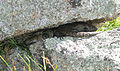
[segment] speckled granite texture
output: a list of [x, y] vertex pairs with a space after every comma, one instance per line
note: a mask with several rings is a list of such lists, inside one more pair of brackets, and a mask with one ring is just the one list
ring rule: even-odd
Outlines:
[[58, 65], [58, 71], [119, 71], [120, 69], [120, 37], [120, 31], [113, 31], [115, 30], [111, 31], [104, 32], [90, 38], [79, 38], [65, 37], [61, 40], [57, 38], [52, 38], [46, 39], [45, 43], [45, 47], [49, 50], [47, 53], [51, 61], [54, 65]]
[[[61, 24], [64, 24], [77, 21], [85, 21], [97, 19], [104, 18], [112, 18], [120, 13], [120, 0], [0, 0], [0, 30], [7, 34], [9, 36], [14, 36], [22, 34], [33, 31], [39, 29], [54, 27], [55, 27]], [[6, 36], [1, 32], [0, 33], [0, 40], [3, 40]]]
[[[50, 38], [48, 38], [44, 40], [40, 40], [30, 45], [29, 45], [28, 49], [29, 49], [32, 56], [35, 60], [36, 62], [41, 64], [42, 63], [42, 59], [41, 56], [43, 55], [42, 52], [43, 51], [45, 51], [45, 56], [50, 60], [51, 64], [57, 65], [58, 67], [56, 71], [120, 71], [120, 35], [120, 29], [115, 29], [115, 30], [103, 32], [99, 34], [92, 37], [86, 38], [67, 37], [63, 37], [62, 39], [56, 37]], [[26, 51], [22, 51], [16, 48], [9, 50], [7, 58], [7, 60], [6, 60], [11, 67], [12, 65], [13, 61], [15, 66], [16, 64], [17, 70], [22, 71], [22, 66], [25, 65], [25, 64], [22, 59], [18, 56], [18, 53], [22, 55], [25, 59], [26, 61], [27, 59], [25, 55], [27, 55], [27, 53]], [[33, 62], [33, 69], [36, 69], [33, 71], [41, 71]], [[52, 69], [50, 65], [48, 63], [47, 65], [47, 71], [52, 71]], [[2, 69], [3, 65], [1, 59], [0, 62], [0, 69]], [[26, 67], [26, 71], [27, 71], [27, 65]], [[7, 71], [9, 70], [5, 70], [3, 71]]]

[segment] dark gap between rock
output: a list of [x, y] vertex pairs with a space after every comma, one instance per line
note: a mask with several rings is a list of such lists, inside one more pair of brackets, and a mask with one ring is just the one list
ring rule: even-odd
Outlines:
[[[99, 23], [104, 22], [105, 22], [105, 19], [94, 19], [96, 20], [91, 20], [84, 22], [85, 21], [76, 22], [68, 23], [61, 25], [57, 27], [51, 28], [39, 29], [35, 31], [31, 32], [16, 36], [11, 39], [13, 39], [18, 43], [23, 45], [27, 45], [27, 46], [33, 43], [35, 43], [39, 41], [39, 40], [43, 40], [47, 38], [58, 37], [58, 38], [61, 37], [59, 38], [64, 37], [68, 35], [65, 35], [71, 32], [93, 32], [97, 30], [96, 23], [98, 26]], [[3, 41], [2, 42], [4, 45], [8, 43], [8, 39], [6, 39]]]

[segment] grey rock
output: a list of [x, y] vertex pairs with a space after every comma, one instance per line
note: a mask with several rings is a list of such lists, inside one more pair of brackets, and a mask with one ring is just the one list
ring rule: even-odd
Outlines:
[[[12, 50], [8, 51], [8, 55], [2, 55], [3, 59], [7, 62], [9, 66], [13, 69], [13, 66], [17, 67], [16, 68], [16, 70], [23, 71], [23, 66], [26, 66], [25, 69], [25, 71], [29, 70], [28, 69], [26, 65], [22, 58], [17, 55], [19, 54], [23, 57], [25, 61], [29, 61], [28, 60], [25, 55], [27, 55], [27, 52], [25, 51], [18, 50], [18, 48], [13, 48], [15, 49], [10, 49]], [[6, 65], [2, 59], [0, 59], [0, 70], [5, 71], [9, 71], [9, 67]]]
[[[54, 65], [55, 68], [56, 64], [58, 67], [56, 71], [118, 71], [120, 68], [120, 64], [119, 66], [120, 60], [120, 40], [120, 31], [114, 30], [109, 31], [103, 32], [94, 36], [88, 38], [84, 38], [68, 37], [64, 37], [61, 39], [56, 37], [52, 38], [48, 38], [44, 40], [38, 40], [37, 42], [30, 45], [29, 45], [28, 49], [29, 48], [31, 55], [32, 58], [38, 63], [42, 64], [42, 62], [43, 58], [40, 56], [43, 56], [43, 51], [45, 52], [45, 56], [50, 62], [50, 63]], [[28, 52], [19, 50], [16, 48], [12, 50], [10, 50], [9, 56], [6, 58], [8, 59], [7, 62], [12, 66], [11, 62], [14, 61], [16, 66], [18, 67], [18, 70], [22, 71], [22, 66], [25, 64], [22, 59], [18, 56], [16, 54], [20, 53], [27, 62], [28, 60], [25, 55], [27, 55], [27, 53]], [[32, 63], [34, 71], [42, 71], [33, 63]], [[46, 64], [47, 66], [47, 71], [51, 71], [53, 70], [50, 64]], [[1, 70], [2, 65], [0, 64], [1, 65], [0, 68]], [[27, 66], [26, 67], [27, 69]]]
[[[117, 16], [120, 12], [120, 5], [119, 0], [68, 0], [52, 0], [48, 1], [42, 0], [22, 0], [0, 0], [0, 30], [4, 32], [8, 35], [7, 37], [12, 37], [18, 35], [34, 31], [40, 29], [56, 27], [62, 24], [63, 24], [80, 21], [85, 21], [97, 19], [101, 19], [104, 18], [104, 19], [108, 18], [112, 18]], [[0, 36], [0, 40], [2, 40], [6, 38], [6, 37], [7, 36]], [[4, 34], [0, 32], [0, 35], [4, 35]], [[5, 22], [9, 24], [7, 24], [3, 23]], [[6, 25], [3, 25], [4, 24]]]
[[72, 37], [67, 37], [60, 40], [56, 38], [52, 38], [46, 39], [45, 44], [46, 48], [50, 51], [48, 51], [48, 56], [50, 56], [51, 60], [51, 61], [54, 65], [58, 65], [58, 67], [59, 71], [118, 71], [120, 68], [119, 63], [120, 63], [119, 59], [120, 55], [120, 37], [120, 32], [115, 30], [111, 30], [113, 31], [108, 31], [104, 32], [92, 37], [88, 38], [79, 38], [75, 39]]

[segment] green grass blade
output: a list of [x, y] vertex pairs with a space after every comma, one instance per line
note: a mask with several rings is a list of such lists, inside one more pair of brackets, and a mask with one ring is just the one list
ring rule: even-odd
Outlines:
[[14, 71], [12, 69], [8, 64], [3, 58], [0, 54], [0, 57], [5, 63], [11, 71]]
[[2, 43], [0, 43], [0, 47], [2, 47]]
[[[18, 54], [18, 55], [24, 62], [28, 67], [29, 69], [29, 65], [19, 53]], [[30, 70], [31, 71], [32, 71], [31, 67]]]
[[[26, 56], [27, 61], [28, 59], [29, 64], [31, 63], [30, 59]], [[31, 66], [31, 64], [30, 67], [30, 71], [32, 71]]]
[[55, 66], [54, 71], [58, 70], [57, 69], [57, 64], [56, 67]]
[[18, 54], [18, 55], [24, 62], [28, 67], [29, 65], [19, 53]]
[[19, 47], [17, 44], [13, 39], [9, 38], [9, 39], [11, 42], [11, 44], [16, 45], [14, 46]]
[[46, 71], [46, 65], [45, 58], [45, 54], [43, 50], [43, 63], [45, 71]]
[[[42, 65], [35, 62], [35, 60], [32, 59], [30, 56], [28, 56], [35, 63], [36, 66], [38, 66], [40, 70], [42, 70], [43, 71], [43, 69], [41, 67], [43, 67], [44, 68]], [[40, 65], [40, 66], [39, 65]], [[41, 66], [41, 67], [40, 67]]]

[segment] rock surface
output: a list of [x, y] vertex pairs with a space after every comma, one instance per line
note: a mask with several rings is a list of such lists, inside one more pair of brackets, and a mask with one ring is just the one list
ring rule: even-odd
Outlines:
[[[12, 37], [18, 35], [23, 34], [25, 33], [34, 31], [39, 29], [55, 27], [60, 25], [63, 24], [80, 21], [85, 21], [97, 19], [101, 19], [104, 18], [104, 19], [108, 18], [112, 18], [119, 14], [120, 12], [120, 5], [119, 0], [46, 0], [48, 1], [44, 0], [13, 0], [0, 0], [0, 31], [2, 31], [8, 35], [9, 37], [12, 36]], [[0, 40], [2, 40], [7, 37], [1, 32], [0, 33]]]
[[[58, 66], [57, 71], [119, 71], [120, 69], [120, 33], [120, 29], [115, 29], [115, 30], [103, 32], [99, 34], [88, 38], [84, 37], [83, 38], [69, 37], [58, 38], [56, 37], [52, 38], [48, 38], [44, 40], [40, 40], [35, 43], [32, 44], [28, 47], [32, 56], [36, 61], [37, 63], [41, 63], [43, 59], [41, 56], [43, 55], [42, 51], [45, 51], [45, 57], [49, 59], [50, 63], [54, 65], [54, 66], [56, 65]], [[19, 54], [17, 53], [21, 54], [27, 61], [27, 58], [23, 55], [26, 55], [26, 51], [22, 51], [22, 52], [16, 48], [14, 50], [10, 50], [11, 54], [9, 54], [8, 59], [8, 63], [12, 66], [11, 62], [14, 61], [18, 68], [18, 70], [22, 71], [22, 66], [25, 65], [25, 64], [21, 58], [15, 54]], [[52, 68], [50, 64], [47, 64], [47, 71], [52, 71]], [[34, 65], [36, 64], [32, 64], [35, 66], [35, 71], [41, 71]]]
[[45, 47], [46, 47], [48, 51], [49, 49], [48, 53], [47, 53], [51, 60], [51, 61], [54, 65], [58, 65], [58, 67], [59, 71], [119, 71], [120, 69], [120, 45], [120, 31], [117, 31], [114, 30], [112, 31], [103, 32], [103, 33], [97, 35], [90, 38], [79, 38], [65, 37], [61, 40], [57, 38], [54, 38], [46, 39], [45, 43]]

